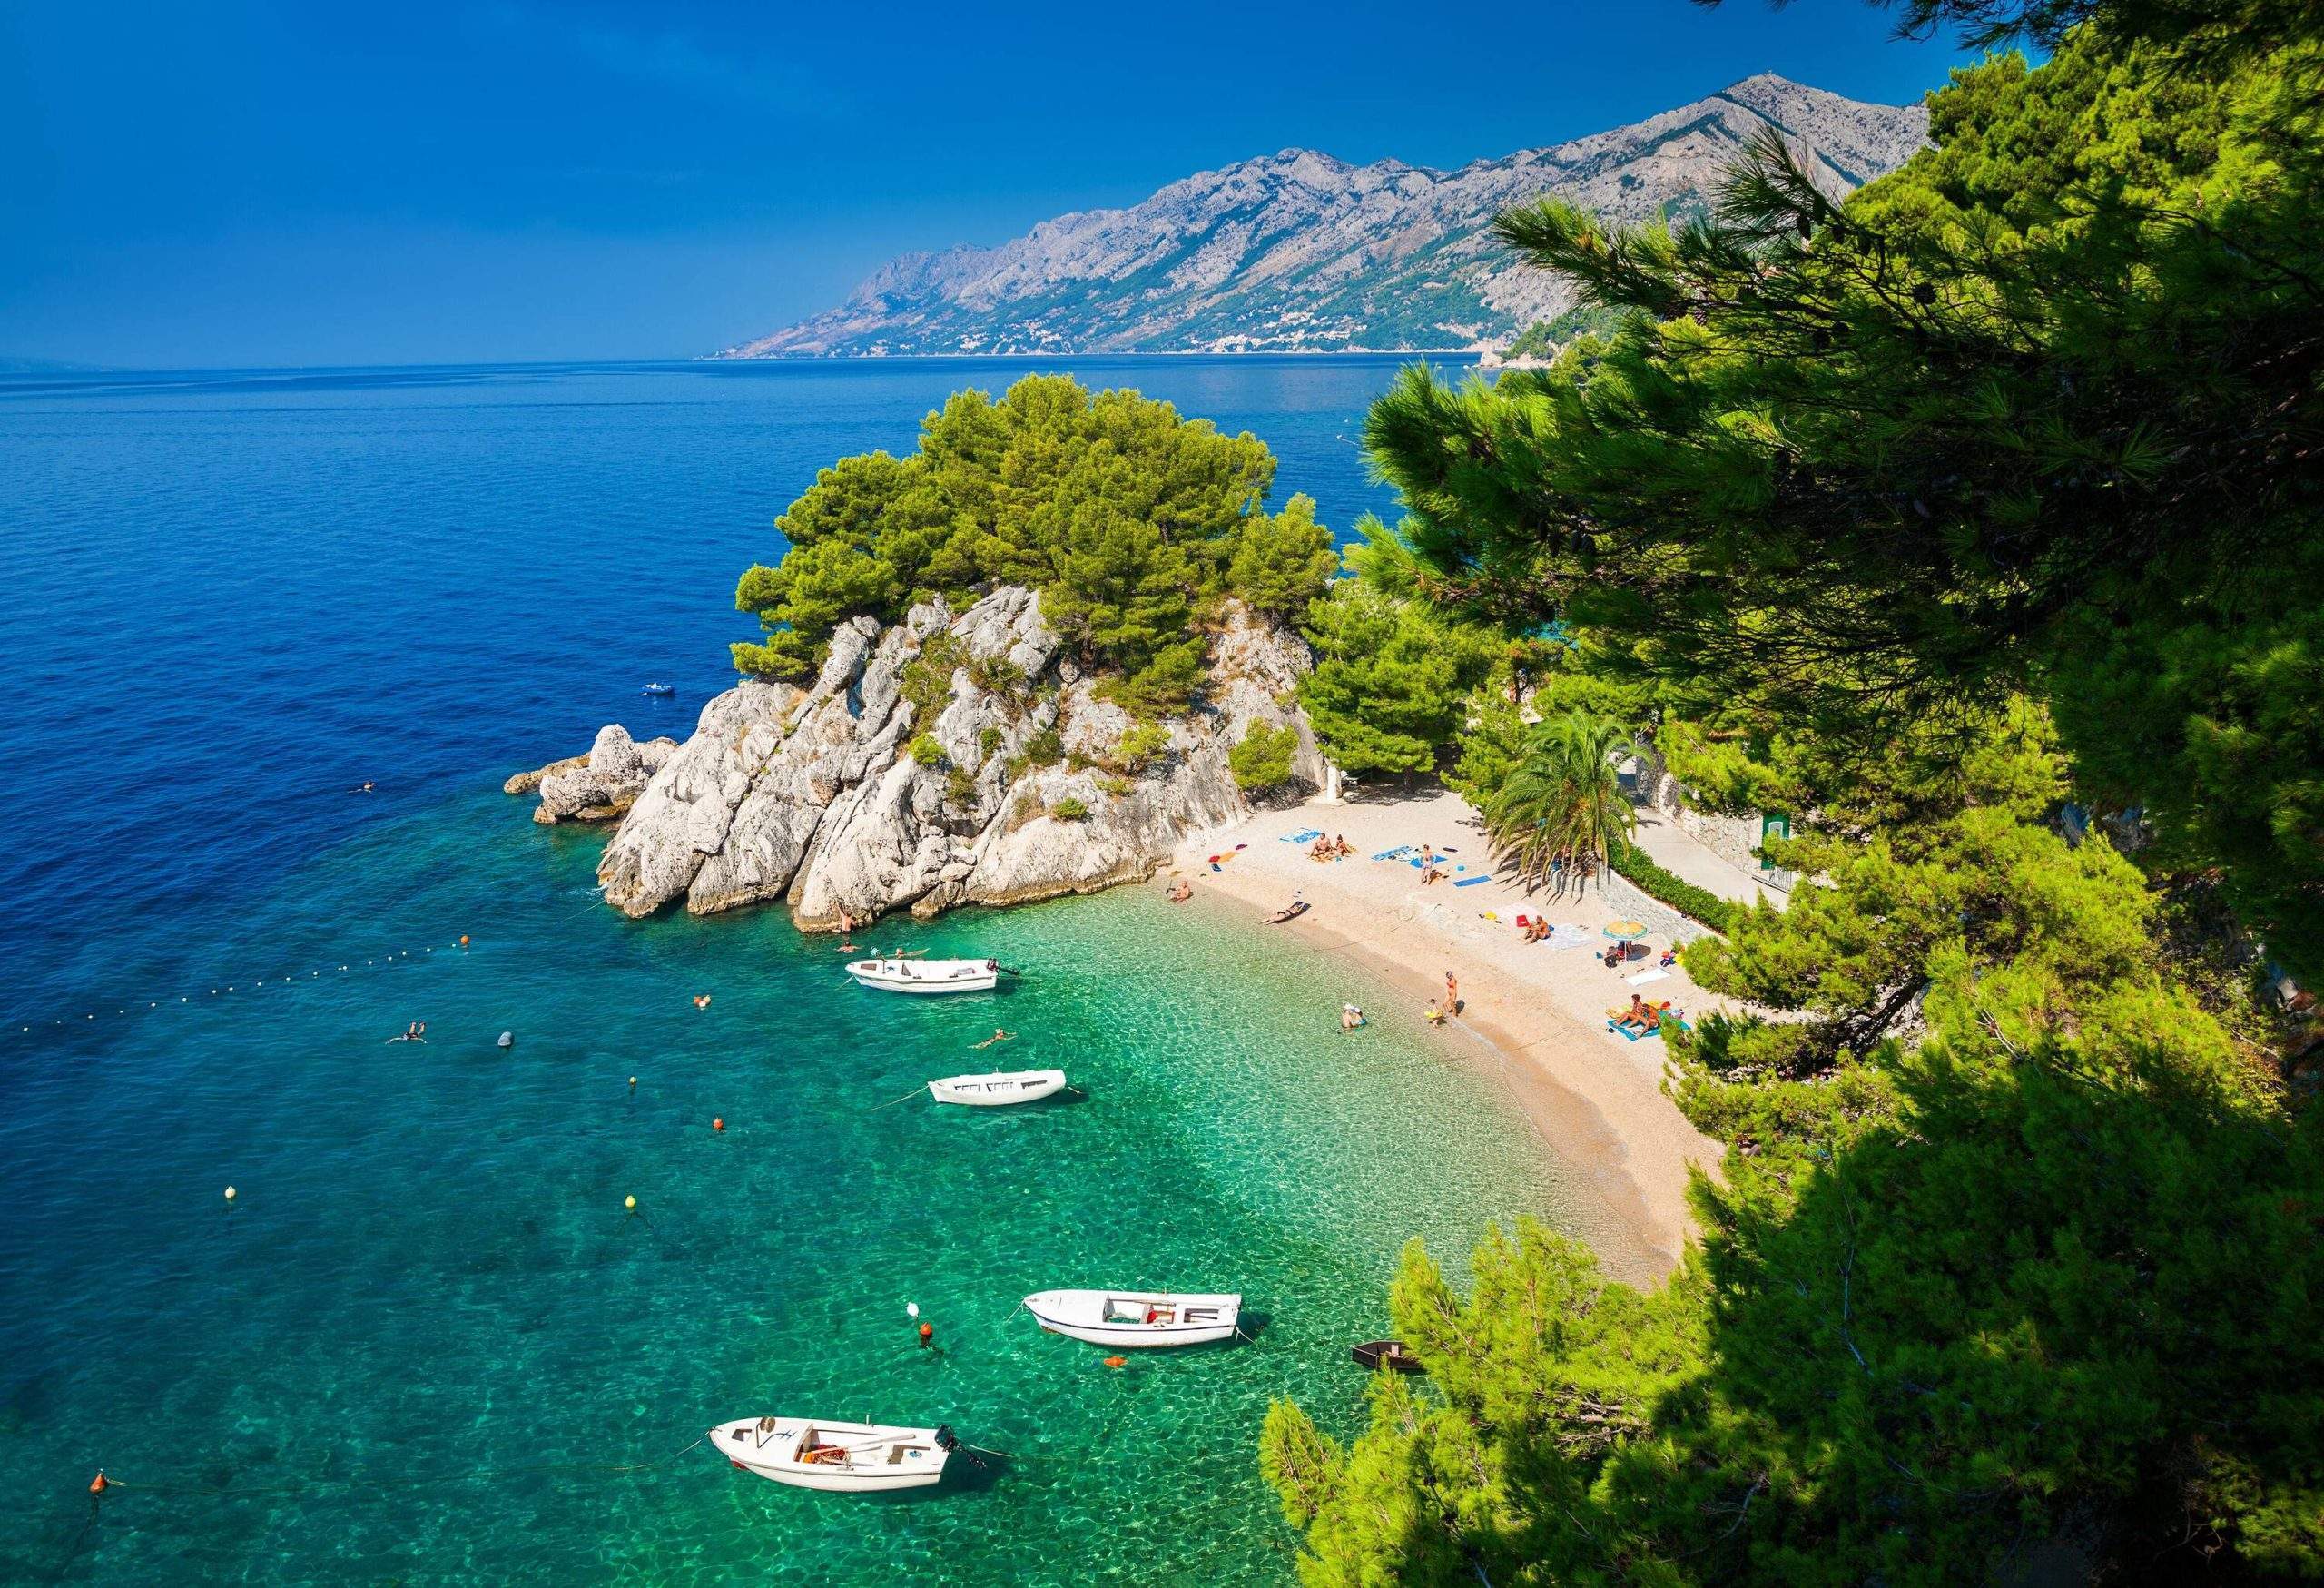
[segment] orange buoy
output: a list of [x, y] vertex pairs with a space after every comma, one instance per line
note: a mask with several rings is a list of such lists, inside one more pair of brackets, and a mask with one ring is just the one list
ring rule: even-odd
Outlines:
[[712, 1001], [710, 995], [697, 995], [692, 1000], [696, 1009], [706, 1009]]
[[469, 945], [469, 937], [466, 934], [462, 934], [458, 940], [458, 945], [464, 949]]
[[922, 1321], [918, 1327], [919, 1336], [924, 1344], [932, 1339], [932, 1325]]
[[713, 1126], [714, 1131], [724, 1131], [724, 1122], [723, 1118], [714, 1118]]
[[103, 1469], [98, 1469], [89, 1486], [89, 1492], [93, 1494], [103, 1494], [111, 1485]]
[[1103, 1365], [1110, 1368], [1119, 1369], [1127, 1365], [1127, 1357], [1119, 1356], [1108, 1356], [1103, 1361]]

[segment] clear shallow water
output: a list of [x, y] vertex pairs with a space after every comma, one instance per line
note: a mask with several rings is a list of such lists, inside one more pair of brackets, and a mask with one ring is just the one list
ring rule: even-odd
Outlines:
[[[1601, 1210], [1531, 1136], [1494, 1084], [1401, 1024], [1343, 1041], [1332, 1014], [1344, 992], [1389, 1004], [1344, 967], [1140, 891], [881, 930], [875, 941], [990, 952], [1039, 973], [990, 997], [913, 1001], [846, 988], [828, 940], [802, 941], [778, 912], [628, 923], [590, 902], [596, 836], [534, 828], [497, 779], [582, 743], [602, 720], [682, 732], [720, 676], [736, 571], [779, 548], [767, 524], [820, 462], [871, 445], [908, 446], [918, 415], [953, 387], [1016, 372], [945, 365], [405, 372], [130, 383], [0, 383], [0, 616], [16, 720], [0, 796], [0, 881], [17, 907], [0, 928], [0, 1152], [13, 1193], [0, 1251], [0, 1581], [725, 1581], [811, 1569], [835, 1582], [1130, 1580], [1156, 1564], [1228, 1582], [1284, 1580], [1289, 1541], [1253, 1467], [1256, 1425], [1274, 1394], [1355, 1412], [1346, 1343], [1377, 1333], [1396, 1248], [1412, 1233], [1456, 1254], [1491, 1220], [1530, 1210], [1610, 1239]], [[1376, 502], [1345, 437], [1392, 363], [1147, 360], [1075, 367], [1261, 433], [1337, 528]], [[856, 1502], [779, 1489], [685, 1446], [712, 1421], [780, 1408], [954, 1425], [1016, 1459], [917, 1499]], [[1100, 1352], [1037, 1332], [1014, 1300], [1049, 1284], [1240, 1287], [1266, 1321], [1251, 1344], [1102, 1367]], [[1088, 1100], [988, 1114], [887, 1100], [980, 1058], [966, 1048], [999, 1022], [1022, 1033], [1007, 1061], [1067, 1064]], [[649, 675], [682, 686], [675, 709], [635, 695]], [[83, 1491], [100, 1463], [125, 1484], [94, 1506]], [[936, 1324], [937, 1352], [913, 1344], [905, 1301]], [[384, 1042], [409, 1019], [430, 1022], [424, 1047]]]

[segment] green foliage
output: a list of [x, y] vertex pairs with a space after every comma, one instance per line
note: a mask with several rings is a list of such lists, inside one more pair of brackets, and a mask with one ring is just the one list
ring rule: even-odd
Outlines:
[[964, 810], [974, 805], [976, 794], [976, 783], [974, 777], [964, 768], [953, 765], [948, 773], [945, 787], [945, 799], [954, 806]]
[[1170, 746], [1171, 735], [1168, 726], [1157, 723], [1136, 723], [1123, 734], [1113, 753], [1113, 764], [1134, 775], [1142, 773], [1153, 760], [1166, 753]]
[[1303, 493], [1293, 496], [1281, 514], [1254, 517], [1245, 530], [1228, 567], [1227, 585], [1255, 611], [1278, 618], [1295, 619], [1329, 587], [1338, 571], [1340, 560], [1329, 531], [1315, 521], [1313, 499]]
[[1782, 807], [1793, 802], [1782, 774], [1761, 755], [1755, 755], [1748, 734], [1736, 730], [1719, 731], [1673, 714], [1665, 716], [1655, 743], [1669, 773], [1688, 790], [1694, 807], [1731, 814], [1748, 814]]
[[996, 726], [989, 726], [980, 731], [979, 737], [980, 757], [988, 759], [1000, 748], [1005, 742], [1006, 736], [1002, 730]]
[[918, 653], [899, 670], [899, 687], [902, 697], [913, 705], [915, 724], [931, 725], [950, 702], [954, 675], [965, 658], [965, 646], [947, 632], [940, 631], [927, 637]]
[[[1206, 647], [1195, 621], [1221, 597], [1241, 595], [1261, 612], [1295, 613], [1330, 578], [1330, 538], [1303, 496], [1272, 517], [1261, 510], [1275, 466], [1265, 447], [1247, 434], [1229, 437], [1132, 391], [1090, 392], [1066, 377], [1022, 379], [997, 402], [976, 391], [958, 393], [923, 421], [918, 450], [904, 459], [874, 452], [834, 464], [776, 521], [790, 547], [778, 566], [752, 567], [738, 586], [737, 607], [758, 614], [767, 639], [734, 647], [738, 667], [775, 676], [802, 677], [819, 665], [833, 628], [853, 615], [891, 622], [911, 600], [940, 595], [961, 602], [999, 582], [1024, 583], [1041, 592], [1044, 616], [1086, 665], [1118, 675], [1117, 698], [1147, 711], [1181, 711], [1201, 682]], [[987, 689], [1022, 684], [1005, 662], [954, 657]]]
[[941, 745], [931, 735], [922, 734], [914, 738], [907, 747], [907, 752], [914, 762], [922, 766], [936, 767], [947, 764], [947, 755]]
[[1085, 802], [1073, 795], [1065, 795], [1049, 807], [1049, 814], [1056, 819], [1077, 822], [1086, 820], [1090, 813]]
[[1289, 725], [1274, 726], [1254, 719], [1241, 740], [1228, 753], [1228, 767], [1239, 788], [1255, 794], [1278, 788], [1292, 781], [1294, 758], [1298, 746], [1298, 733]]
[[1644, 892], [1714, 931], [1723, 932], [1730, 930], [1737, 905], [1662, 868], [1634, 843], [1620, 843], [1609, 848], [1610, 869]]
[[1316, 666], [1298, 685], [1297, 695], [1324, 755], [1345, 772], [1423, 772], [1434, 767], [1437, 747], [1452, 739], [1466, 693], [1489, 665], [1482, 637], [1462, 633], [1441, 622], [1420, 604], [1381, 595], [1363, 579], [1344, 582], [1311, 607], [1306, 636], [1316, 653]]
[[[1781, 910], [1729, 908], [1726, 938], [1689, 946], [1695, 979], [1769, 1012], [1668, 1034], [1679, 1106], [1729, 1150], [1695, 1190], [1702, 1242], [1666, 1288], [1646, 1297], [1606, 1282], [1580, 1248], [1528, 1232], [1487, 1242], [1465, 1297], [1415, 1256], [1391, 1293], [1393, 1324], [1431, 1369], [1427, 1384], [1375, 1386], [1365, 1431], [1343, 1448], [1290, 1406], [1270, 1413], [1261, 1457], [1304, 1541], [1302, 1581], [1316, 1584], [2164, 1582], [2324, 1575], [2324, 1112], [2284, 1093], [2266, 1026], [2232, 993], [2190, 984], [2172, 898], [2102, 839], [2070, 845], [2046, 821], [2069, 787], [2148, 810], [2162, 882], [2203, 867], [2289, 961], [2324, 951], [2324, 545], [2314, 533], [2324, 160], [2314, 8], [2225, 0], [1904, 0], [1908, 18], [2025, 26], [2056, 48], [2038, 71], [2010, 56], [1963, 71], [1932, 105], [1933, 151], [1836, 207], [1769, 138], [1726, 188], [1716, 222], [1623, 232], [1550, 202], [1503, 218], [1506, 239], [1635, 320], [1545, 372], [1454, 389], [1414, 371], [1374, 410], [1366, 438], [1409, 508], [1382, 588], [1513, 633], [1562, 621], [1590, 666], [1647, 685], [1672, 769], [1718, 804], [1799, 814], [1769, 857], [1812, 878]], [[1481, 772], [1506, 729], [1476, 712]]]
[[[1863, 751], [1909, 727], [1971, 716], [2030, 689], [2051, 708], [2086, 792], [2104, 805], [2139, 805], [2162, 832], [2159, 863], [2189, 871], [2221, 864], [2239, 904], [2288, 962], [2324, 953], [2324, 542], [2312, 532], [2324, 397], [2305, 351], [2324, 303], [2324, 181], [2313, 8], [2092, 5], [2101, 23], [2064, 36], [2041, 69], [2008, 55], [1961, 71], [1932, 102], [1932, 150], [1836, 206], [1770, 136], [1724, 186], [1716, 215], [1675, 227], [1611, 228], [1552, 200], [1507, 213], [1500, 231], [1533, 262], [1580, 281], [1587, 301], [1636, 314], [1592, 359], [1493, 386], [1451, 387], [1416, 368], [1374, 410], [1366, 439], [1411, 511], [1404, 536], [1435, 599], [1508, 626], [1562, 618], [1610, 661]], [[2227, 54], [2178, 50], [2169, 30], [2226, 24], [2247, 37]]]
[[1026, 740], [1021, 754], [1024, 764], [1034, 767], [1054, 765], [1065, 758], [1065, 749], [1061, 735], [1053, 726], [1039, 730]]
[[1500, 853], [1516, 860], [1521, 878], [1529, 888], [1549, 879], [1554, 869], [1579, 878], [1603, 870], [1610, 850], [1625, 845], [1635, 816], [1611, 761], [1631, 741], [1624, 725], [1611, 718], [1572, 711], [1543, 723], [1526, 741], [1521, 755], [1482, 804], [1485, 829]]
[[1503, 352], [1507, 359], [1547, 360], [1582, 337], [1603, 339], [1619, 330], [1630, 316], [1622, 311], [1580, 303], [1547, 321], [1536, 321], [1521, 333]]

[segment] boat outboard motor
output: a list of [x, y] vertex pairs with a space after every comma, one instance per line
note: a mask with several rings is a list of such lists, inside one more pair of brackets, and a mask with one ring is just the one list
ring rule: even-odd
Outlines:
[[957, 1454], [975, 1467], [983, 1470], [986, 1465], [970, 1448], [961, 1443], [949, 1424], [940, 1424], [934, 1432], [933, 1441], [938, 1447], [949, 1455]]

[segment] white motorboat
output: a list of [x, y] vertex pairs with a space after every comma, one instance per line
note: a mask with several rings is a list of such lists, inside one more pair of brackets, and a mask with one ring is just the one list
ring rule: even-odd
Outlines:
[[991, 990], [997, 983], [1000, 968], [992, 960], [926, 960], [890, 958], [852, 962], [846, 966], [848, 974], [860, 985], [903, 993], [931, 994]]
[[710, 1429], [708, 1436], [716, 1450], [735, 1466], [779, 1483], [812, 1489], [839, 1492], [871, 1492], [927, 1486], [939, 1483], [956, 1440], [948, 1427], [920, 1429], [808, 1418], [764, 1416], [735, 1420]]
[[1067, 1079], [1063, 1070], [1046, 1070], [956, 1076], [931, 1081], [927, 1088], [936, 1101], [979, 1107], [1000, 1106], [1034, 1100], [1050, 1096], [1066, 1088]]
[[1242, 1297], [1126, 1290], [1066, 1289], [1036, 1293], [1023, 1301], [1044, 1329], [1097, 1345], [1132, 1348], [1178, 1346], [1223, 1340], [1236, 1334]]

